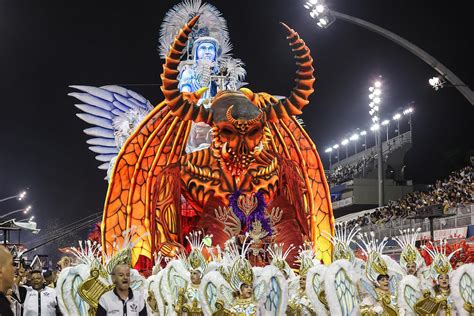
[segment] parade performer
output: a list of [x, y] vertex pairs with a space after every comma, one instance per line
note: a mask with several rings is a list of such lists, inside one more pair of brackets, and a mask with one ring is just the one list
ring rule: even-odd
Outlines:
[[207, 271], [208, 265], [203, 253], [203, 249], [206, 241], [213, 237], [211, 236], [202, 236], [202, 231], [190, 233], [186, 238], [188, 240], [191, 250], [186, 261], [184, 261], [189, 272], [189, 280], [186, 287], [180, 288], [178, 291], [178, 298], [174, 305], [177, 315], [188, 315], [195, 316], [202, 315], [202, 310], [199, 301], [199, 288], [202, 278]]
[[406, 315], [416, 315], [416, 311], [414, 309], [415, 303], [422, 297], [423, 292], [430, 289], [431, 276], [429, 276], [429, 270], [426, 266], [423, 258], [416, 247], [416, 242], [421, 228], [416, 229], [411, 229], [400, 231], [400, 236], [393, 238], [401, 248], [400, 260], [399, 261], [400, 265], [406, 274], [399, 283], [397, 300], [400, 312]]
[[361, 278], [362, 289], [366, 292], [360, 305], [360, 311], [361, 315], [398, 315], [398, 311], [396, 299], [396, 292], [398, 280], [394, 274], [390, 275], [388, 264], [393, 264], [387, 257], [381, 254], [388, 240], [385, 238], [380, 242], [375, 238], [373, 233], [370, 234], [358, 235], [361, 244], [360, 248], [367, 259], [365, 266], [365, 277]]
[[307, 279], [306, 279], [308, 271], [317, 264], [315, 253], [311, 245], [304, 245], [300, 247], [297, 260], [299, 263], [299, 287], [298, 291], [295, 296], [291, 297], [288, 303], [288, 309], [287, 314], [300, 316], [301, 315], [316, 315], [313, 307], [306, 293]]
[[222, 314], [232, 316], [271, 315], [285, 315], [288, 299], [288, 289], [286, 279], [276, 266], [269, 265], [264, 268], [256, 267], [252, 267], [250, 263], [246, 258], [250, 246], [253, 242], [247, 234], [245, 239], [242, 243], [241, 251], [239, 249], [235, 237], [226, 242], [220, 269], [208, 273], [203, 277], [199, 291], [200, 301], [205, 315]]
[[455, 252], [452, 252], [447, 256], [447, 244], [446, 240], [443, 240], [437, 245], [430, 243], [430, 247], [424, 245], [424, 248], [433, 260], [430, 266], [430, 271], [432, 278], [435, 283], [432, 293], [428, 291], [424, 291], [423, 296], [414, 306], [414, 310], [417, 312], [427, 313], [435, 315], [455, 315], [456, 313], [451, 294], [450, 279], [450, 275], [452, 268], [450, 261]]
[[117, 271], [113, 269], [118, 265], [124, 265], [124, 263], [130, 266], [131, 261], [132, 249], [136, 240], [131, 240], [130, 236], [133, 235], [131, 231], [126, 231], [122, 233], [123, 243], [114, 244], [114, 250], [109, 257], [103, 257], [102, 252], [101, 245], [91, 241], [79, 242], [79, 248], [72, 247], [71, 251], [78, 260], [78, 264], [74, 266], [69, 266], [62, 270], [58, 277], [56, 288], [58, 304], [62, 314], [70, 316], [83, 315], [96, 315], [99, 304], [100, 297], [105, 293], [113, 289], [118, 282], [123, 281], [120, 286], [130, 287], [137, 299], [143, 288], [145, 280], [136, 269], [131, 269], [128, 279], [126, 277], [129, 272], [125, 271], [123, 276], [119, 278], [114, 275]]
[[334, 237], [324, 231], [322, 235], [329, 239], [333, 245], [333, 261], [329, 266], [317, 265], [308, 271], [306, 290], [308, 296], [315, 310], [318, 315], [352, 315], [359, 312], [360, 294], [358, 290], [358, 285], [361, 273], [364, 273], [363, 268], [365, 264], [361, 259], [356, 258], [350, 246], [354, 238], [361, 229], [356, 225], [349, 230], [347, 226], [347, 222], [336, 224]]
[[474, 315], [474, 263], [469, 263], [461, 266], [451, 273], [451, 277], [450, 286], [452, 293], [452, 299], [454, 303], [458, 315], [463, 316]]

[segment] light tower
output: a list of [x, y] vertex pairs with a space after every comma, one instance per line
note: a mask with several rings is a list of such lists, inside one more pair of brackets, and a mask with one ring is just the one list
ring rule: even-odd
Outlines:
[[378, 203], [379, 207], [383, 206], [384, 202], [384, 183], [383, 174], [382, 143], [380, 135], [380, 126], [379, 119], [380, 108], [382, 100], [382, 83], [380, 80], [376, 80], [373, 84], [373, 86], [369, 87], [369, 100], [370, 98], [369, 107], [369, 113], [372, 118], [373, 125], [372, 125], [371, 129], [375, 134], [377, 150], [378, 180]]

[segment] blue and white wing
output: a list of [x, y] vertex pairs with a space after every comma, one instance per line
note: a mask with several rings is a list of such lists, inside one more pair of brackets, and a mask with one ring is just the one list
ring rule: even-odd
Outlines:
[[147, 288], [145, 287], [146, 279], [135, 269], [131, 269], [130, 282], [130, 286], [133, 290], [138, 291], [142, 291]]
[[328, 268], [324, 265], [318, 264], [308, 270], [306, 278], [306, 292], [309, 299], [317, 315], [328, 315], [328, 311], [324, 305], [320, 300], [321, 291], [324, 291], [324, 277]]
[[115, 159], [124, 143], [137, 127], [147, 114], [151, 111], [153, 107], [149, 101], [139, 94], [131, 90], [126, 89], [122, 87], [113, 85], [98, 87], [74, 85], [69, 87], [79, 90], [81, 92], [74, 92], [67, 94], [82, 102], [74, 105], [83, 112], [76, 114], [80, 119], [93, 126], [84, 130], [85, 134], [91, 137], [87, 142], [91, 151], [97, 154], [95, 158], [102, 163], [98, 168], [109, 172], [112, 169]]
[[413, 309], [416, 302], [421, 298], [422, 294], [420, 280], [416, 277], [412, 275], [407, 275], [400, 281], [399, 286], [397, 300], [399, 309], [404, 311], [405, 315], [417, 315]]
[[456, 309], [459, 315], [471, 315], [465, 308], [465, 306], [474, 306], [474, 263], [463, 265], [454, 270], [450, 278], [450, 285], [452, 292], [452, 299], [456, 307]]
[[288, 301], [288, 283], [284, 276], [279, 269], [272, 265], [269, 265], [264, 267], [255, 282], [255, 296], [258, 301], [259, 299], [260, 315], [266, 316], [266, 315], [270, 316], [285, 315]]
[[90, 267], [84, 264], [82, 264], [75, 266], [66, 268], [60, 272], [57, 282], [56, 289], [58, 304], [62, 314], [67, 316], [78, 315], [87, 315], [88, 313], [89, 306], [80, 296], [78, 290], [80, 284], [89, 277]]
[[[178, 298], [178, 291], [181, 289], [186, 289], [188, 284], [190, 281], [190, 273], [185, 267], [181, 260], [172, 260], [168, 265], [166, 269], [166, 276], [168, 285], [170, 292], [171, 298]], [[174, 303], [173, 301], [169, 303]]]
[[357, 284], [359, 280], [359, 275], [350, 261], [342, 259], [344, 260], [338, 260], [332, 263], [328, 268], [324, 276], [324, 288], [326, 293], [326, 297], [330, 311], [330, 315], [357, 315], [359, 312], [359, 303], [357, 289]]
[[166, 270], [160, 270], [157, 274], [150, 277], [148, 282], [149, 286], [149, 290], [151, 291], [155, 298], [157, 302], [158, 310], [158, 315], [167, 315], [168, 309], [167, 301], [166, 296], [168, 291], [167, 291], [164, 283], [165, 275]]
[[212, 315], [217, 312], [220, 304], [222, 304], [222, 308], [230, 309], [233, 303], [233, 295], [232, 290], [230, 286], [225, 280], [222, 275], [219, 271], [212, 271], [205, 274], [201, 281], [199, 292], [199, 299], [204, 315]]
[[390, 280], [389, 287], [391, 292], [395, 295], [397, 295], [398, 289], [398, 285], [399, 283], [405, 275], [404, 271], [401, 267], [399, 263], [394, 260], [389, 256], [385, 255], [382, 255], [382, 259], [386, 262], [389, 275], [390, 275]]

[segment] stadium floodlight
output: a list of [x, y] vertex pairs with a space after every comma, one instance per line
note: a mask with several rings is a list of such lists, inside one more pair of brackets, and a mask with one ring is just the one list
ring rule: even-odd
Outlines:
[[377, 96], [380, 96], [382, 92], [381, 89], [374, 89], [374, 90], [373, 94]]
[[339, 147], [339, 146], [340, 145], [336, 144], [331, 148], [336, 149], [340, 148]]
[[370, 95], [369, 93], [369, 99], [372, 100], [373, 100], [375, 96], [372, 92]]
[[363, 136], [364, 136], [368, 133], [364, 130], [362, 131], [361, 131], [360, 135]]
[[26, 191], [22, 191], [18, 196], [18, 200], [20, 200], [20, 201], [25, 198], [25, 197], [27, 193]]
[[354, 134], [348, 139], [352, 141], [358, 140], [359, 136], [357, 133]]
[[309, 0], [309, 3], [313, 5], [317, 4], [318, 2], [318, 0]]
[[330, 147], [326, 149], [325, 152], [326, 153], [330, 153], [332, 151], [332, 147]]
[[446, 82], [446, 80], [442, 77], [439, 76], [431, 78], [428, 81], [430, 85], [431, 86], [436, 90], [443, 88]]
[[377, 123], [379, 119], [377, 116], [373, 116], [375, 117], [372, 117], [372, 121], [373, 123]]
[[380, 104], [381, 100], [381, 98], [379, 97], [375, 97], [374, 96], [373, 101], [375, 104]]
[[311, 1], [310, 3], [309, 1], [305, 3], [304, 6], [306, 9], [310, 10], [312, 7]]
[[347, 139], [343, 139], [341, 143], [341, 145], [346, 146], [349, 142], [349, 140]]
[[311, 18], [315, 19], [318, 15], [318, 13], [314, 8], [310, 13]]
[[403, 112], [404, 115], [407, 115], [413, 112], [413, 108], [410, 107], [410, 108], [405, 109]]
[[374, 91], [374, 87], [370, 86], [372, 87], [369, 87], [369, 92], [373, 92]]
[[317, 4], [315, 8], [318, 13], [322, 13], [326, 10], [325, 9], [324, 5], [320, 4]]
[[380, 81], [375, 81], [374, 85], [376, 89], [377, 88], [380, 88], [382, 84], [381, 83]]
[[401, 114], [400, 113], [396, 113], [393, 117], [394, 120], [399, 120], [401, 118]]
[[386, 119], [387, 120], [382, 121], [381, 125], [383, 125], [384, 126], [389, 124], [390, 120]]
[[27, 214], [32, 208], [32, 206], [30, 205], [26, 207], [23, 212], [25, 213], [23, 214]]
[[370, 128], [371, 131], [376, 131], [380, 128], [379, 124], [373, 124]]
[[323, 18], [320, 18], [318, 23], [316, 24], [320, 27], [323, 28], [327, 27], [327, 26], [329, 22], [327, 18], [325, 17], [321, 17]]

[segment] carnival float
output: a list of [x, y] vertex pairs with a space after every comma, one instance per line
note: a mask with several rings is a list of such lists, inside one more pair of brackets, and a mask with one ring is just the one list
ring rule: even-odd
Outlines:
[[119, 86], [71, 86], [75, 91], [69, 94], [81, 102], [75, 105], [82, 112], [76, 115], [92, 126], [83, 131], [91, 138], [87, 142], [101, 164], [98, 168], [107, 171], [108, 188], [101, 227], [101, 243], [85, 242], [73, 251], [79, 264], [62, 271], [57, 284], [59, 302], [64, 315], [94, 315], [101, 295], [113, 287], [109, 274], [115, 265], [125, 263], [132, 267], [131, 287], [146, 294], [148, 314], [157, 315], [432, 315], [439, 313], [446, 315], [474, 313], [474, 266], [467, 264], [453, 271], [445, 243], [425, 245], [426, 252], [434, 259], [428, 267], [416, 246], [418, 231], [403, 231], [395, 240], [402, 249], [399, 262], [382, 253], [388, 240], [376, 240], [372, 234], [360, 234], [357, 226], [335, 225], [324, 169], [313, 141], [302, 126], [300, 117], [313, 92], [314, 76], [313, 59], [306, 44], [292, 28], [281, 23], [296, 63], [295, 85], [286, 98], [246, 88], [244, 62], [231, 56], [231, 45], [225, 20], [214, 6], [194, 0], [178, 4], [166, 14], [160, 30], [160, 56], [164, 59], [161, 89], [163, 101], [155, 106], [138, 93]]

